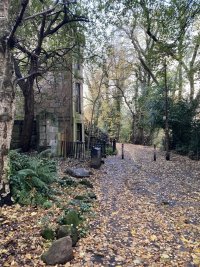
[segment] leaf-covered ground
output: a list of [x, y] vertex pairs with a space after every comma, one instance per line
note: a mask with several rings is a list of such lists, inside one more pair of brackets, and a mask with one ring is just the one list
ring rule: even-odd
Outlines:
[[[119, 155], [107, 158], [99, 171], [93, 171], [94, 175], [90, 178], [93, 184], [98, 200], [90, 214], [90, 233], [79, 241], [74, 251], [74, 260], [70, 263], [58, 266], [90, 267], [105, 266], [123, 266], [127, 267], [140, 266], [153, 266], [157, 267], [166, 266], [195, 267], [200, 265], [200, 201], [200, 162], [190, 160], [186, 157], [172, 155], [171, 161], [165, 161], [164, 153], [158, 152], [157, 162], [153, 162], [153, 149], [145, 147], [130, 145], [125, 145], [125, 159], [121, 160], [120, 147], [118, 147]], [[53, 207], [48, 210], [21, 207], [16, 205], [11, 207], [2, 207], [0, 215], [0, 266], [38, 266], [44, 266], [40, 259], [41, 254], [50, 245], [40, 235], [41, 226], [47, 220], [53, 226], [57, 218], [61, 213], [60, 208]], [[80, 186], [70, 191], [64, 190], [60, 200], [66, 203], [76, 195], [84, 193], [85, 187]], [[61, 164], [61, 170], [67, 166], [69, 162]]]
[[125, 160], [121, 159], [119, 146], [119, 155], [115, 157], [111, 157], [107, 159], [99, 174], [99, 177], [95, 181], [97, 195], [99, 196], [99, 204], [96, 220], [91, 223], [92, 230], [90, 235], [86, 238], [81, 240], [75, 254], [74, 266], [152, 266], [177, 266], [186, 267], [199, 266], [200, 262], [200, 194], [199, 190], [200, 180], [200, 162], [192, 161], [185, 157], [172, 155], [171, 161], [166, 161], [163, 153], [158, 153], [158, 157], [156, 162], [153, 161], [153, 150], [146, 147], [130, 145], [125, 145]]

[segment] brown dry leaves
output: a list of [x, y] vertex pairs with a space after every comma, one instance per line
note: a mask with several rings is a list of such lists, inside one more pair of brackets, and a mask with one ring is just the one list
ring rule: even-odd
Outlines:
[[199, 266], [200, 262], [199, 207], [200, 196], [199, 192], [200, 162], [195, 162], [190, 160], [185, 157], [174, 155], [171, 162], [166, 162], [164, 158], [164, 154], [159, 153], [157, 162], [153, 162], [153, 152], [150, 148], [146, 148], [138, 146], [126, 145], [126, 156], [124, 162], [120, 157], [112, 157], [107, 159], [105, 166], [102, 167], [98, 180], [94, 180], [96, 187], [96, 192], [99, 198], [98, 216], [91, 224], [91, 233], [87, 238], [80, 241], [75, 253], [75, 259], [72, 266], [124, 266], [128, 267], [137, 266], [153, 266], [157, 267], [164, 266]]
[[[40, 234], [41, 229], [46, 225], [50, 226], [55, 230], [57, 226], [57, 219], [63, 214], [63, 210], [55, 205], [51, 208], [47, 210], [41, 208], [27, 207], [22, 207], [17, 204], [10, 207], [4, 206], [0, 209], [0, 267], [27, 267], [32, 266], [39, 267], [46, 266], [40, 259], [43, 252], [51, 245], [51, 241], [47, 241], [42, 238]], [[69, 201], [73, 199], [77, 195], [85, 194], [91, 190], [82, 185], [71, 188], [55, 187], [62, 192], [62, 196], [56, 196], [61, 204], [68, 206]], [[77, 162], [66, 161], [60, 163], [60, 174], [62, 173], [61, 169], [65, 169], [73, 164], [77, 164]]]
[[[153, 267], [176, 266], [184, 267], [188, 266], [195, 267], [200, 265], [200, 209], [199, 205], [200, 195], [199, 189], [200, 181], [200, 162], [192, 161], [185, 157], [173, 155], [170, 162], [165, 161], [164, 154], [159, 153], [157, 162], [153, 162], [153, 151], [149, 148], [131, 145], [125, 145], [125, 160], [121, 160], [120, 156], [108, 158], [100, 171], [93, 171], [94, 175], [90, 178], [95, 187], [95, 193], [99, 196], [95, 209], [96, 216], [90, 219], [90, 233], [86, 238], [82, 238], [74, 250], [74, 261], [61, 266], [87, 267], [110, 266], [120, 267], [147, 266]], [[45, 266], [40, 260], [40, 256], [47, 245], [39, 235], [40, 227], [37, 222], [45, 215], [43, 210], [22, 207], [16, 206], [2, 209], [0, 217], [1, 228], [0, 233], [0, 261], [2, 266]], [[51, 219], [52, 226], [55, 222], [55, 218], [62, 212], [53, 206], [52, 210], [45, 211], [45, 213], [53, 211], [54, 215]], [[67, 201], [73, 197], [66, 194]], [[78, 188], [80, 195], [83, 188]], [[73, 192], [74, 196], [77, 192]]]

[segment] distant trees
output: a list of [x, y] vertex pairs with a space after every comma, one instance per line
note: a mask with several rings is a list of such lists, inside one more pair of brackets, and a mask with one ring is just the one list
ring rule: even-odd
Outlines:
[[[180, 150], [182, 145], [186, 153], [194, 151], [195, 143], [199, 147], [199, 141], [194, 136], [198, 130], [199, 116], [199, 108], [200, 92], [199, 87], [200, 47], [200, 23], [199, 25], [200, 11], [198, 1], [194, 0], [190, 1], [184, 0], [172, 0], [167, 2], [158, 0], [153, 1], [149, 0], [139, 1], [110, 1], [104, 0], [98, 5], [99, 9], [98, 20], [109, 30], [105, 30], [107, 38], [103, 35], [104, 45], [117, 47], [118, 58], [120, 53], [120, 49], [125, 47], [124, 62], [120, 62], [121, 73], [126, 73], [123, 77], [119, 75], [116, 80], [116, 60], [111, 60], [108, 82], [110, 103], [113, 103], [115, 98], [114, 91], [123, 99], [120, 114], [126, 105], [132, 120], [132, 133], [130, 137], [131, 142], [141, 144], [151, 144], [154, 140], [155, 133], [160, 129], [166, 130], [166, 125], [168, 129], [171, 147]], [[177, 120], [176, 113], [183, 112], [183, 115], [186, 109], [191, 116], [181, 117]], [[174, 123], [174, 117], [179, 128], [179, 134], [177, 128]], [[168, 115], [168, 123], [166, 124], [166, 111]], [[106, 100], [102, 104], [102, 109], [106, 104]], [[183, 138], [181, 137], [180, 128], [183, 132]], [[127, 77], [127, 65], [129, 65]], [[167, 76], [164, 70], [167, 68]], [[105, 53], [108, 61], [109, 56]]]
[[89, 63], [90, 68], [86, 72], [86, 77], [85, 81], [88, 88], [88, 92], [86, 98], [87, 106], [90, 106], [91, 112], [90, 111], [91, 118], [90, 123], [95, 127], [101, 127], [105, 132], [109, 133], [110, 137], [119, 139], [119, 135], [121, 126], [121, 111], [123, 95], [124, 85], [126, 78], [122, 76], [125, 75], [125, 70], [121, 71], [124, 65], [123, 60], [122, 50], [118, 51], [113, 47], [109, 46], [104, 52], [100, 59], [98, 59], [98, 64], [97, 62], [93, 63], [94, 64]]

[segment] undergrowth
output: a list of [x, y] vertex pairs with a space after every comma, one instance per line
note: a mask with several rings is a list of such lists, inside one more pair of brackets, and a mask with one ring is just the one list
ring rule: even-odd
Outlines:
[[34, 156], [30, 156], [23, 154], [21, 154], [15, 151], [10, 151], [9, 155], [10, 159], [10, 180], [11, 192], [12, 196], [16, 202], [22, 205], [43, 206], [43, 203], [46, 203], [51, 196], [51, 191], [50, 184], [54, 182], [57, 178], [56, 171], [56, 162], [53, 160], [38, 157]]
[[111, 146], [110, 146], [106, 148], [106, 155], [110, 156], [109, 155], [111, 156], [114, 155], [117, 155], [117, 150], [113, 151], [113, 147]]

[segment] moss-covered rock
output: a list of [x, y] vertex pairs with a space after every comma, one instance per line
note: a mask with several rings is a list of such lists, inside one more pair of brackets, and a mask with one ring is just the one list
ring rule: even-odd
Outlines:
[[68, 236], [70, 236], [72, 240], [72, 247], [73, 245], [74, 247], [79, 239], [79, 233], [77, 228], [73, 226], [69, 225], [61, 225], [63, 226], [59, 226], [56, 230], [56, 238], [58, 239]]
[[59, 226], [56, 230], [56, 238], [59, 239], [66, 236], [70, 236], [71, 234], [71, 226], [69, 225], [63, 225]]

